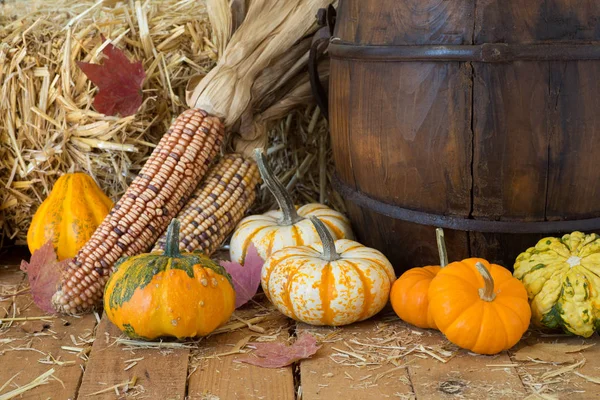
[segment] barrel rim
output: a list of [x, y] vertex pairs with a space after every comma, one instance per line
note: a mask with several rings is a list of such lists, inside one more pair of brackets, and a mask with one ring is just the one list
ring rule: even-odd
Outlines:
[[362, 45], [342, 41], [338, 38], [332, 38], [329, 45], [329, 52], [332, 59], [354, 59], [364, 61], [383, 61], [387, 62], [398, 61], [408, 62], [415, 61], [431, 61], [442, 62], [453, 61], [495, 63], [505, 63], [519, 61], [571, 61], [600, 60], [600, 42], [571, 43], [567, 42], [561, 42], [530, 44], [487, 43], [478, 45]]
[[443, 215], [409, 209], [383, 202], [349, 186], [340, 179], [335, 172], [332, 177], [332, 183], [334, 188], [345, 200], [378, 213], [395, 219], [418, 224], [462, 231], [489, 233], [526, 234], [547, 234], [560, 232], [587, 231], [592, 231], [600, 229], [600, 217], [587, 219], [552, 221], [505, 221], [473, 219], [459, 216]]

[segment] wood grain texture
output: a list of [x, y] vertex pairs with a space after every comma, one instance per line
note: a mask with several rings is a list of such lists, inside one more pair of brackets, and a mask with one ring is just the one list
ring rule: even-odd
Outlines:
[[517, 256], [530, 247], [533, 247], [541, 239], [548, 236], [547, 234], [489, 234], [477, 232], [469, 232], [470, 255], [474, 257], [482, 257], [495, 264], [503, 266], [512, 271]]
[[[439, 260], [434, 227], [409, 223], [393, 219], [347, 202], [347, 210], [359, 242], [370, 247], [381, 249], [393, 265], [398, 274], [410, 268], [428, 265], [439, 265]], [[469, 247], [468, 236], [467, 232], [445, 230], [445, 239], [450, 261], [459, 260], [469, 257]]]
[[[535, 221], [545, 220], [548, 174], [549, 133], [551, 125], [549, 114], [550, 100], [548, 96], [549, 67], [540, 63], [513, 63], [504, 65], [474, 64], [474, 121], [473, 206], [472, 217], [477, 219]], [[471, 255], [484, 257], [492, 262], [511, 268], [518, 254], [536, 242], [541, 236], [471, 233], [470, 237]]]
[[[188, 366], [189, 349], [165, 349], [161, 351], [150, 349], [137, 349], [133, 351], [124, 351], [123, 347], [114, 343], [115, 339], [121, 336], [121, 332], [103, 315], [101, 321], [96, 330], [96, 338], [91, 351], [79, 393], [78, 398], [85, 399], [90, 394], [113, 386], [131, 381], [133, 377], [137, 377], [137, 382], [143, 395], [153, 399], [172, 400], [184, 400], [186, 392], [186, 381]], [[114, 390], [103, 394], [95, 395], [92, 399], [113, 399], [117, 397]], [[124, 368], [131, 364], [128, 360], [143, 358], [133, 367], [125, 372]]]
[[[526, 391], [515, 368], [503, 366], [513, 364], [507, 352], [503, 352], [494, 356], [483, 356], [473, 355], [464, 350], [458, 350], [458, 353], [447, 362], [443, 363], [431, 357], [422, 358], [416, 355], [407, 355], [407, 360], [410, 377], [417, 399], [454, 399], [458, 398], [469, 399], [521, 399], [526, 397]], [[423, 333], [419, 340], [426, 349], [455, 349], [443, 336], [440, 332], [431, 330], [425, 331], [419, 330]]]
[[[406, 368], [398, 367], [391, 363], [375, 368], [366, 366], [346, 365], [339, 363], [340, 357], [332, 358], [332, 356], [341, 354], [339, 350], [353, 351], [343, 343], [348, 343], [352, 346], [357, 347], [352, 341], [357, 340], [364, 343], [370, 343], [373, 338], [381, 337], [380, 326], [380, 320], [374, 319], [341, 328], [321, 327], [315, 327], [300, 323], [297, 329], [298, 334], [309, 332], [320, 338], [329, 338], [334, 334], [338, 333], [333, 342], [325, 342], [322, 347], [314, 357], [301, 361], [300, 366], [300, 375], [303, 400], [338, 399], [352, 400], [396, 398], [409, 398], [412, 393], [412, 389]], [[399, 359], [398, 366], [403, 363]], [[352, 360], [361, 363], [358, 359]]]
[[477, 0], [475, 19], [475, 43], [530, 43], [552, 41], [582, 41], [597, 40], [600, 33], [600, 3], [595, 0]]
[[[56, 369], [54, 375], [58, 380], [50, 379], [48, 384], [37, 387], [26, 392], [19, 398], [26, 399], [75, 399], [85, 364], [84, 358], [75, 353], [67, 351], [61, 346], [69, 346], [83, 348], [87, 346], [85, 342], [93, 337], [93, 331], [96, 321], [94, 315], [89, 314], [81, 317], [63, 317], [50, 319], [42, 321], [13, 322], [9, 329], [2, 336], [13, 340], [7, 343], [0, 343], [0, 376], [6, 380], [18, 373], [16, 377], [6, 391], [12, 390], [19, 386], [29, 383], [52, 368]], [[15, 297], [15, 303], [17, 310], [17, 317], [38, 317], [46, 315], [33, 302], [31, 295], [26, 294]], [[69, 364], [64, 365], [40, 363], [40, 360], [51, 360], [49, 356]], [[22, 280], [21, 288], [28, 286], [27, 280]], [[22, 274], [15, 272], [14, 277], [22, 278]]]
[[559, 63], [550, 63], [551, 117], [551, 129], [550, 138], [548, 190], [546, 215], [547, 219], [573, 219], [597, 217], [600, 213], [600, 208], [597, 201], [600, 197], [600, 172], [598, 165], [600, 150], [600, 103], [600, 62], [579, 61], [581, 62]]
[[[515, 361], [515, 352], [526, 346], [541, 343], [549, 344], [549, 355], [543, 359], [546, 363], [534, 362], [523, 362], [521, 367], [516, 369], [524, 381], [528, 383], [543, 394], [547, 394], [559, 399], [590, 400], [598, 398], [598, 385], [588, 379], [600, 379], [600, 337], [597, 333], [587, 339], [566, 335], [555, 334], [549, 337], [541, 337], [538, 332], [528, 332], [518, 345], [510, 351], [511, 358]], [[575, 351], [567, 355], [573, 360], [560, 364], [552, 364], [553, 352], [552, 344], [571, 345], [576, 347], [589, 346], [582, 351]], [[553, 378], [545, 378], [543, 375], [577, 363], [583, 360], [584, 364], [579, 367]], [[564, 357], [566, 354], [553, 350]], [[548, 382], [543, 384], [540, 382]]]
[[[337, 173], [343, 182], [381, 201], [412, 209], [468, 217], [470, 210], [471, 170], [471, 66], [458, 63], [390, 63], [332, 59], [331, 66], [330, 104], [332, 144]], [[351, 0], [341, 3], [335, 35], [346, 41], [362, 44], [390, 45], [450, 43], [467, 44], [471, 42], [473, 24], [468, 21], [474, 4], [469, 1], [446, 2], [438, 0], [424, 1], [382, 1], [366, 2]], [[433, 263], [437, 259], [435, 237], [432, 228], [399, 222], [347, 203], [355, 231], [362, 242], [383, 251], [399, 272], [422, 263]], [[464, 255], [468, 246], [467, 233], [451, 233], [450, 251], [458, 257]]]
[[356, 188], [382, 201], [400, 205], [406, 208], [435, 211], [456, 215], [468, 216], [471, 181], [470, 176], [470, 148], [471, 144], [470, 123], [470, 69], [459, 64], [413, 63], [355, 63], [351, 66], [350, 81], [354, 83], [350, 104], [350, 155]]
[[336, 25], [335, 36], [345, 41], [361, 44], [390, 45], [437, 44], [443, 43], [466, 44], [471, 43], [473, 24], [467, 22], [467, 17], [473, 14], [474, 1], [470, 0], [458, 0], [454, 1], [438, 0], [372, 0], [368, 1], [360, 0], [344, 0], [339, 8], [339, 16], [338, 20], [343, 22]]
[[545, 206], [549, 141], [548, 136], [548, 78], [549, 72], [547, 66], [535, 63], [517, 63], [490, 67], [484, 64], [475, 64], [474, 105], [474, 161], [473, 218], [535, 221], [544, 219]]
[[[251, 340], [255, 340], [259, 335], [245, 328], [230, 333], [211, 336], [201, 342], [199, 350], [192, 356], [192, 366], [188, 386], [188, 395], [190, 400], [200, 400], [216, 398], [223, 400], [252, 400], [256, 399], [273, 400], [293, 400], [295, 396], [293, 371], [291, 366], [277, 369], [269, 369], [243, 363], [236, 362], [240, 355], [221, 355], [230, 352], [240, 340], [247, 339], [249, 335], [254, 335]], [[278, 340], [287, 340], [289, 336], [286, 327], [290, 325], [291, 321], [280, 314], [278, 317], [267, 322], [258, 324], [267, 331], [279, 331]]]
[[353, 113], [351, 106], [351, 94], [353, 89], [350, 81], [351, 61], [345, 60], [331, 60], [330, 65], [330, 76], [334, 77], [340, 84], [329, 86], [329, 113], [331, 116], [329, 121], [331, 133], [331, 143], [333, 156], [336, 167], [336, 172], [343, 181], [355, 188], [354, 168], [350, 154], [352, 146], [350, 136], [352, 128], [350, 120]]
[[[600, 101], [596, 95], [600, 89], [600, 61], [483, 63], [371, 61], [333, 58], [332, 62], [330, 122], [335, 165], [341, 180], [352, 188], [391, 205], [443, 215], [451, 215], [484, 220], [535, 221], [591, 218], [600, 216], [600, 208], [595, 203], [600, 194], [600, 174], [595, 165], [596, 154], [600, 151]], [[373, 1], [346, 0], [340, 3], [335, 35], [348, 44], [406, 46], [447, 43], [458, 44], [507, 43], [511, 45], [558, 42], [587, 43], [600, 40], [600, 2], [593, 0], [489, 0], [446, 2], [439, 0]], [[429, 229], [383, 217], [364, 207], [347, 205], [357, 236], [367, 244], [382, 250], [396, 266], [426, 264], [436, 257]], [[454, 235], [462, 241], [449, 245], [449, 252], [487, 258], [510, 268], [518, 254], [545, 235], [520, 235], [471, 232]], [[415, 243], [407, 243], [404, 238], [411, 238]]]

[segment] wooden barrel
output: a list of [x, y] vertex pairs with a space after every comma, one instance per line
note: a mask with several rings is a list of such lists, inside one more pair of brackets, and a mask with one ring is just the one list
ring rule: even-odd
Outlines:
[[336, 173], [335, 186], [345, 199], [359, 240], [384, 252], [399, 270], [437, 262], [434, 226], [445, 227], [450, 261], [476, 255], [512, 268], [516, 256], [542, 237], [575, 230], [588, 231], [600, 229], [600, 0], [340, 0], [333, 38], [329, 47], [331, 58], [329, 114]]

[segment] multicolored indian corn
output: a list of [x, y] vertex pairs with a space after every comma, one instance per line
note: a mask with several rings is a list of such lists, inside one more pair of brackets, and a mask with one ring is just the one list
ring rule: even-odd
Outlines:
[[[220, 245], [239, 222], [253, 202], [256, 195], [256, 187], [260, 179], [258, 168], [252, 160], [245, 160], [240, 154], [230, 154], [221, 159], [207, 174], [204, 180], [195, 191], [186, 205], [182, 208], [176, 218], [181, 222], [179, 249], [186, 252], [201, 251], [208, 255], [217, 250]], [[166, 243], [166, 234], [163, 234], [152, 251], [164, 251]]]
[[63, 275], [60, 287], [53, 297], [53, 304], [57, 311], [70, 314], [88, 311], [101, 304], [103, 290], [115, 263], [121, 257], [143, 253], [153, 244], [166, 228], [171, 220], [184, 205], [190, 195], [205, 174], [220, 148], [224, 134], [224, 129], [220, 120], [199, 109], [192, 109], [184, 112], [175, 120], [168, 131], [162, 138], [137, 177], [133, 181], [125, 193], [94, 233], [92, 237], [69, 264]]

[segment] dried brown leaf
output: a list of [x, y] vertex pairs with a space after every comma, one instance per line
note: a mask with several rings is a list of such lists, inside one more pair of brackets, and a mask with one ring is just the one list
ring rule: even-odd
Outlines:
[[27, 333], [36, 333], [41, 332], [45, 329], [50, 327], [50, 324], [47, 322], [39, 320], [35, 320], [37, 321], [27, 321], [21, 324], [20, 326], [21, 330], [22, 330]]
[[30, 285], [32, 298], [37, 306], [45, 312], [51, 314], [55, 312], [51, 301], [53, 296], [57, 289], [63, 271], [65, 267], [72, 259], [67, 259], [59, 262], [51, 240], [37, 250], [33, 252], [29, 263], [23, 260], [19, 269], [27, 273]]
[[239, 359], [239, 361], [266, 368], [280, 368], [291, 364], [297, 361], [310, 357], [316, 353], [320, 347], [317, 343], [316, 338], [312, 335], [308, 333], [304, 333], [290, 346], [280, 342], [264, 343], [255, 343], [251, 344], [257, 349], [252, 354]]

